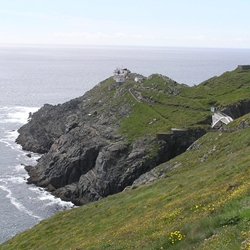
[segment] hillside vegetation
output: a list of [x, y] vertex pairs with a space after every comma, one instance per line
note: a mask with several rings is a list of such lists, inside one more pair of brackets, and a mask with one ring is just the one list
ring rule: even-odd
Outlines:
[[17, 236], [1, 245], [0, 249], [219, 249], [250, 249], [250, 204], [249, 200], [250, 190], [250, 171], [249, 167], [250, 157], [249, 153], [250, 147], [250, 128], [231, 133], [213, 132], [208, 133], [196, 142], [191, 149], [167, 163], [170, 167], [163, 178], [152, 183], [128, 190], [93, 203], [56, 214], [51, 218], [41, 222], [33, 228]]
[[[221, 109], [228, 106], [236, 103], [241, 100], [248, 100], [250, 88], [250, 75], [249, 70], [242, 70], [237, 68], [233, 71], [227, 72], [218, 77], [214, 77], [201, 83], [197, 86], [189, 87], [183, 84], [179, 84], [168, 77], [157, 74], [151, 75], [140, 83], [135, 83], [133, 79], [136, 74], [131, 74], [124, 85], [107, 92], [108, 87], [113, 84], [113, 78], [111, 77], [102, 82], [90, 91], [89, 94], [91, 101], [90, 105], [94, 105], [97, 112], [104, 112], [107, 106], [112, 107], [119, 106], [121, 109], [126, 108], [132, 109], [132, 114], [126, 117], [122, 117], [117, 111], [118, 118], [124, 118], [121, 122], [120, 132], [132, 139], [147, 134], [154, 134], [160, 131], [168, 131], [173, 127], [194, 127], [198, 126], [208, 129], [211, 121], [211, 116], [210, 107], [215, 106]], [[156, 121], [151, 123], [154, 116]], [[137, 100], [130, 94], [133, 93]]]
[[[248, 125], [250, 114], [246, 114], [229, 125], [230, 130], [209, 132], [199, 139], [184, 153], [167, 162], [157, 166], [156, 170], [161, 173], [161, 177], [144, 185], [128, 187], [125, 191], [85, 205], [80, 207], [58, 213], [49, 219], [42, 221], [37, 225], [0, 245], [0, 249], [76, 249], [202, 249], [250, 249], [250, 170], [249, 166], [250, 158], [250, 129]], [[140, 84], [135, 85], [133, 81], [129, 81], [118, 89], [111, 90], [106, 98], [115, 98], [117, 105], [121, 102], [131, 103], [131, 113], [120, 120], [119, 132], [132, 141], [140, 136], [153, 135], [157, 132], [167, 130], [173, 127], [202, 127], [209, 131], [209, 125], [211, 118], [210, 107], [215, 106], [221, 109], [249, 99], [250, 70], [244, 71], [237, 69], [192, 87], [177, 84], [169, 78], [158, 75], [153, 75]], [[93, 98], [99, 94], [99, 99], [111, 82], [111, 78], [101, 83], [91, 91], [91, 102], [96, 102]], [[105, 107], [101, 104], [94, 106], [97, 112]], [[242, 123], [244, 129], [231, 130], [233, 128], [239, 128]]]
[[[126, 84], [119, 89], [118, 95], [117, 90], [113, 90], [117, 94], [115, 95], [123, 98], [117, 98], [124, 106], [124, 102], [132, 102], [132, 114], [125, 118], [121, 121], [120, 132], [132, 139], [147, 134], [153, 135], [160, 131], [169, 131], [174, 127], [183, 128], [200, 127], [206, 129], [210, 129], [211, 117], [211, 107], [213, 106], [219, 109], [232, 105], [240, 101], [249, 99], [250, 83], [250, 74], [249, 70], [241, 70], [237, 69], [231, 72], [226, 72], [218, 77], [214, 77], [202, 83], [197, 86], [189, 87], [183, 84], [179, 84], [167, 77], [157, 74], [153, 74], [141, 83], [136, 83], [129, 79]], [[140, 102], [134, 100], [130, 93], [132, 92]], [[104, 84], [105, 88], [110, 82], [105, 80]], [[115, 106], [121, 104], [114, 102]], [[125, 91], [129, 89], [131, 92]], [[155, 118], [154, 123], [152, 119]]]

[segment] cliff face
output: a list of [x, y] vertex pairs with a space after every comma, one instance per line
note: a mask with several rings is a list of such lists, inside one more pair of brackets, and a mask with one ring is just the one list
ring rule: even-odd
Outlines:
[[[160, 161], [157, 155], [148, 159], [147, 154], [156, 143], [156, 137], [139, 138], [130, 143], [118, 133], [119, 120], [130, 113], [130, 108], [125, 102], [122, 106], [113, 106], [110, 102], [106, 92], [101, 91], [96, 93], [87, 92], [84, 96], [75, 99], [61, 105], [54, 106], [46, 104], [40, 110], [33, 114], [29, 122], [18, 130], [20, 134], [17, 139], [17, 143], [21, 144], [23, 149], [43, 154], [38, 163], [35, 167], [25, 166], [30, 176], [27, 183], [33, 183], [39, 186], [44, 187], [64, 200], [69, 200], [78, 205], [84, 204], [123, 190], [127, 185], [131, 185], [133, 181], [143, 173], [155, 167]], [[114, 100], [122, 92], [122, 88], [116, 90]]]
[[30, 175], [29, 182], [34, 183], [39, 186], [45, 187], [55, 195], [65, 200], [69, 200], [78, 205], [80, 205], [97, 200], [110, 194], [113, 194], [123, 190], [127, 185], [131, 185], [133, 181], [143, 173], [149, 170], [157, 165], [159, 159], [146, 159], [145, 145], [148, 145], [147, 140], [139, 140], [132, 144], [132, 149], [128, 148], [131, 146], [126, 141], [118, 140], [113, 142], [104, 137], [93, 128], [85, 125], [73, 129], [68, 133], [61, 136], [54, 143], [51, 147], [48, 153], [44, 154], [35, 168], [30, 167], [26, 167]]
[[[81, 205], [89, 202], [94, 201], [115, 193], [122, 191], [125, 187], [130, 185], [143, 174], [152, 169], [162, 162], [166, 161], [183, 152], [193, 142], [205, 133], [205, 131], [188, 132], [183, 136], [173, 136], [169, 141], [157, 140], [156, 137], [147, 136], [139, 138], [131, 143], [119, 136], [110, 136], [116, 131], [117, 123], [115, 123], [111, 113], [109, 113], [110, 124], [106, 119], [103, 125], [102, 114], [96, 116], [94, 120], [85, 117], [86, 121], [76, 122], [81, 119], [76, 115], [84, 112], [76, 106], [82, 104], [78, 99], [68, 103], [57, 106], [46, 105], [32, 116], [31, 121], [19, 130], [20, 134], [17, 140], [26, 149], [38, 152], [48, 151], [39, 159], [38, 163], [35, 167], [25, 166], [30, 176], [27, 183], [33, 183], [39, 186], [44, 187], [50, 191], [55, 195], [65, 200], [71, 201], [77, 205]], [[159, 148], [158, 153], [154, 156], [149, 157], [148, 154], [158, 142]], [[95, 124], [92, 123], [98, 120]]]
[[[61, 105], [54, 106], [46, 104], [38, 111], [32, 115], [30, 121], [25, 125], [19, 129], [19, 136], [16, 141], [22, 145], [23, 149], [43, 154], [38, 163], [35, 167], [25, 166], [30, 176], [27, 183], [33, 183], [39, 186], [44, 187], [50, 191], [55, 195], [65, 200], [71, 201], [78, 205], [81, 205], [121, 191], [127, 186], [131, 185], [140, 176], [144, 173], [152, 169], [162, 162], [170, 159], [173, 155], [171, 147], [171, 142], [157, 141], [155, 133], [137, 137], [132, 140], [128, 140], [120, 133], [119, 128], [122, 119], [130, 115], [133, 107], [137, 101], [128, 101], [129, 93], [128, 88], [121, 86], [117, 88], [111, 93], [104, 81], [83, 96], [70, 101]], [[187, 148], [197, 137], [191, 139], [187, 144], [182, 141], [178, 144], [184, 143]]]
[[[205, 90], [199, 90], [204, 87], [190, 89], [186, 86], [177, 83], [166, 77], [159, 75], [153, 75], [140, 83], [134, 84], [133, 75], [127, 79], [125, 84], [115, 87], [112, 78], [107, 79], [82, 96], [60, 105], [54, 106], [46, 104], [30, 117], [30, 121], [18, 130], [20, 134], [16, 141], [26, 150], [44, 154], [35, 167], [26, 166], [29, 176], [28, 183], [32, 183], [45, 188], [64, 200], [71, 201], [78, 205], [82, 205], [121, 191], [127, 186], [144, 182], [139, 177], [153, 169], [159, 164], [168, 160], [183, 152], [195, 141], [205, 133], [210, 124], [210, 116], [209, 105], [217, 100], [212, 94], [202, 97]], [[236, 118], [250, 111], [249, 101], [241, 101], [234, 105], [229, 105], [224, 112]], [[178, 126], [182, 127], [189, 126], [193, 129], [175, 130], [166, 137], [155, 137], [159, 131], [168, 131], [172, 128]], [[240, 86], [248, 88], [246, 84]], [[240, 88], [235, 86], [236, 92]], [[198, 96], [197, 100], [192, 96]], [[222, 98], [220, 94], [218, 100]]]
[[250, 112], [250, 100], [242, 100], [235, 104], [228, 106], [221, 111], [230, 116], [234, 119], [238, 118]]

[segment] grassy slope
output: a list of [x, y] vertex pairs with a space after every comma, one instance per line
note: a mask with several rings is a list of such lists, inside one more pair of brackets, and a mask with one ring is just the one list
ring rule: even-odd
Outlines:
[[250, 204], [249, 200], [250, 190], [250, 171], [249, 167], [250, 157], [249, 153], [250, 147], [250, 128], [231, 133], [210, 132], [196, 142], [192, 149], [169, 162], [178, 167], [167, 172], [166, 177], [150, 184], [126, 191], [116, 195], [110, 196], [100, 201], [67, 211], [61, 212], [51, 218], [41, 222], [33, 228], [17, 236], [0, 246], [0, 249], [195, 249], [238, 249], [242, 246], [246, 245], [250, 246], [250, 234], [249, 230], [250, 218]]
[[[119, 116], [119, 112], [117, 112], [117, 118], [120, 123], [120, 132], [123, 136], [132, 141], [136, 138], [146, 135], [154, 136], [158, 132], [166, 132], [175, 127], [179, 128], [186, 127], [201, 127], [207, 130], [210, 126], [208, 120], [212, 118], [210, 110], [211, 106], [223, 107], [235, 103], [240, 100], [244, 100], [249, 98], [250, 78], [250, 70], [244, 71], [237, 69], [231, 72], [227, 72], [218, 77], [214, 77], [204, 82], [197, 86], [191, 87], [179, 84], [168, 78], [157, 74], [152, 75], [141, 83], [135, 83], [133, 80], [134, 74], [132, 74], [125, 84], [116, 89], [109, 91], [109, 86], [113, 85], [113, 78], [111, 77], [102, 82], [88, 92], [90, 101], [87, 104], [99, 113], [107, 112], [115, 107], [125, 107], [132, 111], [130, 115], [124, 118]], [[129, 90], [140, 92], [141, 96], [145, 98], [143, 102], [138, 102], [130, 95]]]
[[[250, 205], [249, 201], [250, 189], [249, 167], [250, 129], [246, 129], [230, 133], [210, 132], [196, 142], [195, 146], [190, 150], [172, 160], [168, 163], [178, 167], [168, 171], [165, 178], [158, 180], [153, 183], [129, 190], [116, 195], [110, 196], [100, 201], [67, 211], [61, 212], [1, 245], [0, 249], [159, 249], [242, 249], [250, 249]], [[173, 119], [180, 120], [172, 114], [179, 113], [178, 109], [195, 110], [194, 114], [200, 111], [209, 112], [211, 104], [227, 105], [239, 100], [249, 98], [248, 90], [249, 72], [236, 71], [224, 74], [220, 77], [211, 79], [194, 88], [183, 88], [180, 92], [181, 97], [179, 101], [177, 96], [170, 96], [171, 102], [163, 104], [170, 108]], [[134, 113], [123, 120], [121, 128], [128, 137], [138, 136], [130, 126], [134, 121], [133, 128], [140, 133], [139, 128], [145, 132], [152, 133], [177, 124], [163, 115], [165, 111], [162, 106], [165, 99], [158, 99], [160, 105], [151, 105], [135, 102], [126, 91], [121, 96], [133, 104]], [[157, 121], [151, 127], [146, 124], [157, 115]], [[222, 88], [215, 90], [217, 85], [224, 80]], [[241, 79], [240, 85], [234, 84], [235, 79]], [[197, 121], [203, 116], [198, 114]], [[249, 120], [249, 116], [245, 116], [244, 120]], [[144, 118], [139, 120], [138, 115]], [[187, 106], [185, 99], [189, 101]], [[178, 110], [173, 112], [172, 108]]]
[[[174, 127], [201, 127], [208, 130], [209, 125], [204, 123], [211, 118], [210, 106], [224, 107], [235, 103], [241, 100], [249, 99], [250, 81], [250, 70], [244, 71], [237, 69], [231, 72], [227, 72], [218, 77], [214, 77], [204, 82], [197, 86], [189, 87], [177, 84], [170, 79], [158, 75], [154, 75], [139, 85], [129, 81], [125, 87], [138, 91], [146, 98], [150, 98], [155, 102], [149, 103], [137, 103], [129, 94], [127, 90], [122, 97], [131, 103], [133, 113], [128, 117], [122, 120], [121, 125], [121, 132], [130, 139], [147, 134], [153, 135], [158, 132], [167, 131]], [[150, 123], [154, 118], [157, 122]]]

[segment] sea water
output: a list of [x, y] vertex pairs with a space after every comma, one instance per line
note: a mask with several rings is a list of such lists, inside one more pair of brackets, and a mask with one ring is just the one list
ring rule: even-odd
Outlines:
[[69, 202], [64, 202], [50, 194], [41, 188], [26, 183], [28, 177], [23, 165], [35, 165], [40, 155], [24, 151], [14, 142], [18, 135], [17, 129], [27, 122], [29, 112], [34, 112], [47, 103], [55, 105], [80, 96], [100, 82], [112, 75], [115, 67], [123, 67], [147, 77], [153, 73], [159, 73], [167, 76], [180, 83], [184, 83], [191, 86], [212, 77], [234, 69], [241, 64], [250, 64], [250, 49], [221, 49], [144, 47], [95, 47], [87, 46], [83, 47], [41, 46], [16, 46], [0, 45], [0, 204], [1, 208], [0, 217], [0, 243], [36, 224], [40, 221], [51, 216], [59, 211], [70, 208], [74, 205]]

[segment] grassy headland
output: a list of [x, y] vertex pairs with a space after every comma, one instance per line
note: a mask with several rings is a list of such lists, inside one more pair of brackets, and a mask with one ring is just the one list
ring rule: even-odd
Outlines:
[[[250, 170], [249, 166], [250, 158], [250, 127], [230, 133], [222, 132], [210, 132], [195, 142], [189, 150], [166, 163], [158, 166], [159, 170], [166, 169], [164, 177], [142, 186], [130, 188], [123, 192], [89, 204], [59, 213], [0, 245], [0, 249], [61, 249], [186, 249], [250, 249]], [[208, 129], [209, 125], [207, 121], [211, 115], [210, 106], [224, 107], [249, 99], [250, 71], [243, 71], [236, 69], [221, 76], [212, 78], [194, 87], [181, 86], [175, 87], [175, 83], [170, 79], [158, 75], [154, 75], [137, 86], [131, 80], [119, 89], [119, 94], [115, 89], [109, 92], [111, 101], [132, 103], [132, 114], [121, 119], [120, 130], [128, 139], [133, 140], [139, 136], [170, 130], [171, 127], [192, 127], [198, 126]], [[103, 94], [101, 88], [106, 88], [111, 83], [112, 79], [108, 79], [92, 90]], [[248, 122], [250, 114], [235, 121], [230, 126], [235, 127], [244, 121]], [[128, 89], [141, 98], [139, 102], [133, 98]]]

